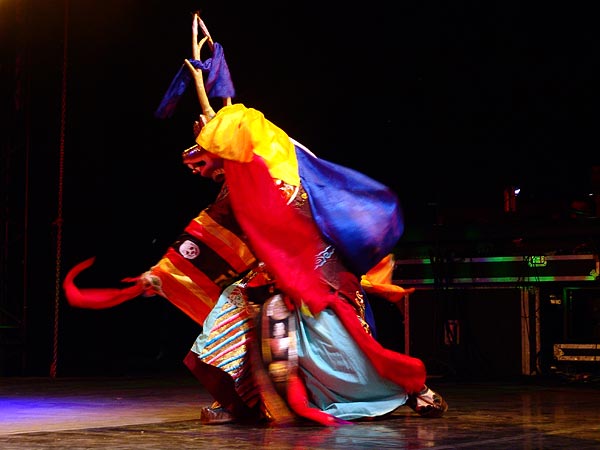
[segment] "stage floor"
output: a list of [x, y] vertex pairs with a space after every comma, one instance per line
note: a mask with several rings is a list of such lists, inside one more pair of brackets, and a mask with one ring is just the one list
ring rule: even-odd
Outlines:
[[22, 449], [205, 449], [355, 449], [456, 449], [460, 448], [491, 449], [600, 449], [600, 385], [596, 382], [527, 379], [514, 382], [460, 382], [431, 379], [428, 384], [443, 395], [450, 408], [442, 419], [422, 419], [407, 407], [402, 407], [385, 419], [332, 428], [303, 424], [281, 427], [265, 427], [234, 424], [204, 425], [199, 422], [199, 408], [211, 403], [211, 397], [187, 374], [156, 376], [91, 378], [0, 378], [0, 448], [4, 450]]

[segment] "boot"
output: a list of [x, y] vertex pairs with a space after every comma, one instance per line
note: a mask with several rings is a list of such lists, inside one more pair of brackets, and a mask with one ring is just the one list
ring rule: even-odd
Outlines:
[[448, 406], [444, 399], [437, 393], [426, 386], [424, 386], [423, 390], [417, 394], [410, 394], [406, 403], [406, 404], [418, 414], [423, 417], [434, 418], [442, 417], [448, 408]]

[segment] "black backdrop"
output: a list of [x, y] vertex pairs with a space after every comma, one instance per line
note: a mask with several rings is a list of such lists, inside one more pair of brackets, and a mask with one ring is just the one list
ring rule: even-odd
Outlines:
[[[3, 138], [3, 158], [17, 164], [2, 174], [8, 194], [7, 223], [17, 216], [18, 256], [27, 256], [27, 267], [9, 266], [8, 275], [27, 280], [8, 287], [8, 303], [23, 300], [27, 304], [26, 350], [29, 367], [44, 372], [52, 355], [57, 256], [57, 217], [60, 198], [63, 216], [60, 267], [66, 269], [85, 258], [97, 255], [96, 265], [81, 281], [96, 286], [117, 285], [120, 278], [139, 274], [155, 262], [186, 223], [214, 197], [215, 187], [190, 175], [180, 163], [180, 152], [192, 142], [191, 124], [198, 113], [192, 92], [183, 99], [174, 118], [161, 121], [152, 115], [173, 76], [189, 53], [191, 12], [199, 9], [215, 40], [223, 45], [237, 91], [236, 100], [263, 111], [271, 120], [322, 157], [360, 170], [395, 188], [404, 206], [409, 233], [432, 220], [431, 207], [502, 210], [502, 192], [506, 185], [522, 185], [531, 199], [560, 202], [583, 194], [591, 188], [590, 169], [599, 163], [592, 114], [596, 104], [591, 94], [596, 83], [594, 48], [597, 41], [591, 22], [593, 15], [576, 4], [561, 8], [550, 4], [525, 6], [522, 2], [403, 2], [399, 4], [376, 1], [350, 7], [347, 2], [259, 2], [106, 0], [102, 2], [13, 0], [3, 3], [3, 63], [8, 111], [14, 119]], [[179, 355], [187, 349], [198, 329], [169, 304], [158, 305], [142, 298], [109, 312], [74, 311], [61, 302], [60, 327], [61, 366], [76, 370], [109, 367], [111, 354], [120, 363], [139, 354], [156, 356], [164, 343]], [[28, 212], [28, 230], [18, 230], [24, 212]], [[64, 160], [64, 178], [59, 173], [61, 156]], [[21, 150], [28, 151], [27, 171]], [[27, 251], [20, 245], [24, 235], [28, 241]]]

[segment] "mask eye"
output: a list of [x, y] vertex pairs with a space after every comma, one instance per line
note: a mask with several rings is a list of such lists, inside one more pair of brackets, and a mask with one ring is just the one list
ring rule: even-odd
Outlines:
[[200, 173], [199, 169], [207, 163], [205, 161], [201, 161], [197, 163], [188, 163], [187, 166], [194, 174]]

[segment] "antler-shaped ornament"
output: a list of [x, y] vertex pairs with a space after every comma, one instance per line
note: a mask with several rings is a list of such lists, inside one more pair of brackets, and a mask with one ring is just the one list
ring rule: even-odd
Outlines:
[[[218, 97], [222, 98], [223, 106], [231, 105], [231, 99], [235, 95], [235, 91], [221, 45], [213, 41], [204, 23], [200, 18], [198, 13], [194, 13], [192, 25], [192, 54], [190, 59], [184, 59], [184, 63], [176, 74], [155, 113], [157, 118], [168, 118], [172, 116], [179, 100], [185, 91], [189, 83], [193, 78], [204, 117], [200, 122], [210, 120], [215, 114], [207, 98]], [[202, 47], [208, 41], [212, 55], [204, 61], [200, 60]], [[204, 39], [198, 40], [199, 27], [204, 35]]]
[[[203, 112], [200, 116], [200, 120], [194, 124], [194, 133], [197, 135], [206, 123], [215, 116], [215, 112], [210, 103], [204, 82], [202, 69], [194, 67], [189, 60], [185, 60], [186, 65], [191, 72], [195, 83], [199, 102]], [[214, 43], [206, 26], [200, 17], [198, 13], [194, 13], [192, 25], [192, 57], [194, 60], [201, 61], [201, 53], [203, 45], [208, 42], [211, 52], [214, 51]], [[231, 104], [231, 97], [227, 97], [222, 100], [224, 106]], [[198, 29], [201, 28], [204, 36], [199, 42], [198, 38]]]

